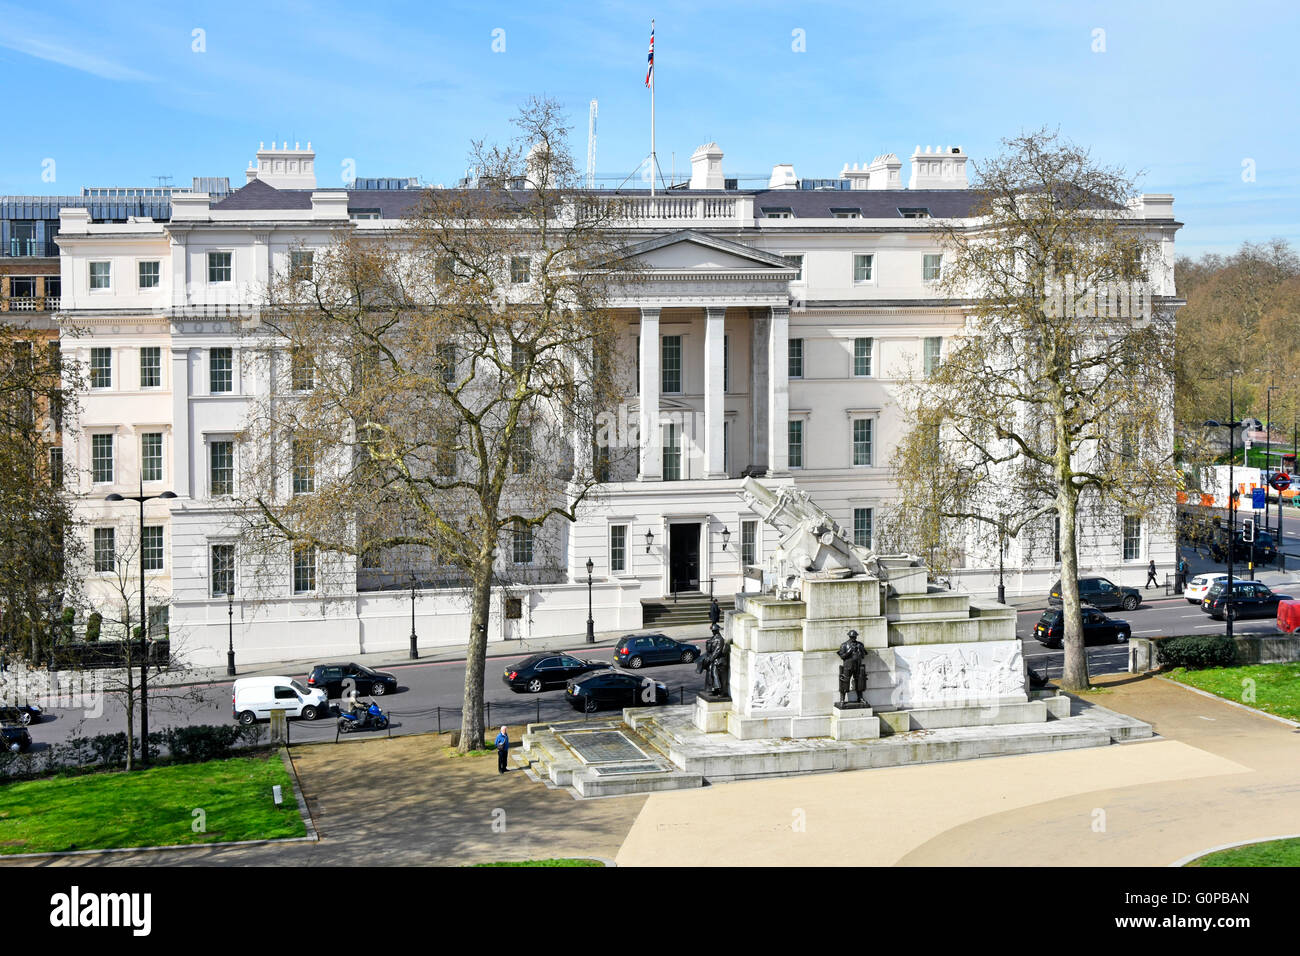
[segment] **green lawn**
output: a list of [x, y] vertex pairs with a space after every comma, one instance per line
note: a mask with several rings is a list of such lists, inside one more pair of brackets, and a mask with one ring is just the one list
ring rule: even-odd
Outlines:
[[[144, 771], [104, 773], [0, 785], [0, 854], [189, 844], [303, 836], [306, 831], [295, 802], [290, 777], [278, 753], [267, 756], [238, 758], [202, 763], [155, 767]], [[274, 806], [271, 787], [281, 783], [285, 800], [282, 809]], [[206, 829], [195, 833], [195, 824], [202, 819]]]
[[1188, 865], [1194, 867], [1300, 867], [1300, 838], [1288, 839], [1258, 843], [1216, 852], [1200, 858]]
[[1300, 663], [1284, 663], [1223, 668], [1210, 668], [1198, 670], [1174, 669], [1166, 675], [1176, 680], [1235, 702], [1244, 704], [1284, 718], [1300, 721]]
[[474, 864], [478, 867], [600, 867], [606, 865], [596, 860], [580, 858], [553, 858], [548, 859], [521, 861], [511, 861]]

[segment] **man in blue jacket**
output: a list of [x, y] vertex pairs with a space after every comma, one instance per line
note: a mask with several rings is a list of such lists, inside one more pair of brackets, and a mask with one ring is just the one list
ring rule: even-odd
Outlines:
[[499, 773], [505, 773], [507, 769], [506, 765], [509, 746], [509, 739], [506, 726], [502, 725], [499, 733], [495, 739], [495, 744], [498, 756], [498, 767]]

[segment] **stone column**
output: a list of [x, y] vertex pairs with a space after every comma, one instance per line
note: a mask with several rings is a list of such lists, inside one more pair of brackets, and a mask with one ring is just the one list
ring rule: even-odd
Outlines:
[[773, 306], [770, 310], [770, 319], [768, 331], [768, 424], [768, 476], [781, 476], [788, 473], [788, 413], [789, 405], [788, 382], [788, 344], [789, 306]]
[[751, 373], [749, 387], [751, 408], [750, 465], [766, 469], [768, 461], [768, 365], [767, 342], [769, 323], [768, 309], [750, 309], [751, 333]]
[[640, 356], [639, 407], [639, 481], [662, 481], [662, 437], [659, 422], [659, 399], [661, 383], [660, 361], [661, 357], [659, 324], [660, 308], [642, 308], [639, 347]]
[[[191, 446], [190, 429], [190, 396], [192, 391], [190, 349], [175, 346], [171, 350], [171, 372], [170, 383], [172, 407], [172, 488], [178, 496], [194, 498], [197, 490], [191, 468], [192, 456], [196, 450]], [[197, 468], [206, 468], [206, 461], [197, 463]], [[201, 447], [197, 451], [206, 452], [206, 447]]]
[[724, 327], [725, 307], [707, 307], [706, 312], [704, 404], [705, 410], [705, 478], [725, 478], [724, 435]]
[[[584, 475], [590, 476], [594, 473], [593, 444], [593, 436], [587, 426], [591, 424], [584, 415], [575, 414], [572, 431], [573, 477]], [[579, 393], [579, 406], [591, 402], [591, 379], [584, 367], [582, 357], [576, 355], [573, 361], [574, 381]]]

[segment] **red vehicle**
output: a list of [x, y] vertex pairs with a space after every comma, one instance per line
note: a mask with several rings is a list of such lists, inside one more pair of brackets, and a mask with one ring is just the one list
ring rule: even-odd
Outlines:
[[1284, 633], [1293, 633], [1300, 628], [1300, 601], [1287, 600], [1279, 602], [1277, 613], [1277, 628]]

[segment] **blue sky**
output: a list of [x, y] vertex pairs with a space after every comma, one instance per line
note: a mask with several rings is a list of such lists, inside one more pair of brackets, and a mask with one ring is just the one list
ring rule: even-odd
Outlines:
[[[975, 161], [998, 151], [1001, 138], [1047, 125], [1091, 149], [1098, 160], [1127, 169], [1145, 191], [1175, 194], [1181, 253], [1195, 255], [1281, 235], [1300, 246], [1300, 144], [1295, 105], [1300, 6], [1293, 3], [1120, 2], [840, 3], [585, 3], [503, 4], [265, 2], [260, 4], [43, 3], [37, 7], [0, 1], [0, 74], [8, 108], [4, 148], [0, 148], [0, 194], [78, 193], [83, 185], [151, 185], [155, 176], [229, 175], [237, 183], [260, 141], [313, 141], [321, 186], [341, 185], [343, 162], [353, 159], [358, 176], [414, 175], [429, 183], [451, 183], [463, 172], [471, 139], [507, 139], [509, 117], [529, 94], [552, 95], [572, 111], [574, 153], [585, 158], [588, 101], [599, 99], [598, 172], [618, 178], [634, 170], [649, 150], [649, 99], [643, 81], [650, 16], [657, 20], [657, 150], [662, 166], [682, 171], [699, 143], [718, 141], [727, 175], [762, 175], [786, 161], [803, 177], [836, 177], [843, 165], [892, 151], [905, 160], [916, 145], [962, 145]], [[493, 52], [494, 30], [504, 30], [504, 52]], [[1253, 163], [1254, 181], [1243, 180], [1245, 162]], [[52, 158], [55, 182], [42, 180]]]

